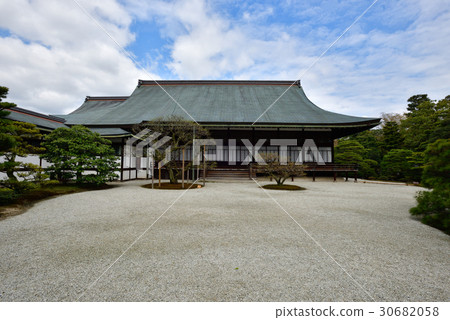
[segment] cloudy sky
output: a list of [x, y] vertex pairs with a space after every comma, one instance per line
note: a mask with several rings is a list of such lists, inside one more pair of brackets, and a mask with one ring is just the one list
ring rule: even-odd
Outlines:
[[301, 76], [302, 84], [309, 98], [324, 109], [358, 116], [379, 116], [381, 112], [404, 112], [408, 96], [427, 92], [432, 99], [441, 99], [450, 94], [450, 2], [446, 0], [378, 0], [368, 12], [310, 69], [311, 65], [375, 0], [290, 0], [268, 1], [208, 0], [13, 0], [0, 0], [0, 85], [10, 87], [8, 100], [22, 107], [49, 114], [60, 114], [70, 112], [79, 106], [87, 95], [130, 95], [140, 79], [209, 79], [296, 80]]

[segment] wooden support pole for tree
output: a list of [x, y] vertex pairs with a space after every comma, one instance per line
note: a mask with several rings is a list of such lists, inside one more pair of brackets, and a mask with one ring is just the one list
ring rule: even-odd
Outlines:
[[161, 167], [159, 167], [159, 187], [161, 187]]

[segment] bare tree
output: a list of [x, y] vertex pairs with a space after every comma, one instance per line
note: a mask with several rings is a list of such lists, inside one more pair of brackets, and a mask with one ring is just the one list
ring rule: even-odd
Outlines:
[[283, 185], [286, 180], [290, 177], [299, 176], [304, 176], [304, 166], [302, 165], [295, 164], [295, 162], [289, 162], [285, 164], [281, 164], [277, 153], [269, 153], [265, 154], [260, 154], [266, 163], [265, 165], [257, 165], [257, 170], [263, 172], [276, 181], [277, 185]]
[[[188, 165], [184, 165], [184, 160], [180, 168], [175, 158], [179, 153], [184, 154], [186, 149], [192, 145], [194, 139], [201, 139], [209, 137], [209, 133], [208, 130], [194, 122], [186, 120], [184, 118], [177, 116], [171, 116], [164, 118], [158, 118], [152, 121], [141, 124], [135, 127], [133, 131], [138, 132], [146, 128], [153, 132], [157, 132], [164, 136], [172, 137], [170, 143], [172, 156], [170, 161], [164, 165], [168, 172], [170, 183], [178, 183], [178, 179], [188, 170], [192, 167], [192, 163], [188, 163]], [[155, 161], [161, 161], [165, 156], [165, 150], [155, 150]]]

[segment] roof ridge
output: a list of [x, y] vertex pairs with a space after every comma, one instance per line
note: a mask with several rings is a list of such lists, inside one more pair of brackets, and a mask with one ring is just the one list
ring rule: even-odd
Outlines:
[[47, 120], [63, 123], [67, 121], [63, 118], [51, 115], [48, 115], [37, 112], [31, 110], [18, 107], [14, 107], [9, 109], [8, 110], [8, 111], [12, 111], [20, 113], [26, 114], [37, 117], [42, 118]]
[[286, 86], [293, 85], [301, 86], [300, 80], [291, 81], [293, 80], [144, 80], [138, 79], [138, 87], [148, 85], [231, 85], [235, 84], [240, 85], [284, 85]]
[[90, 101], [94, 101], [98, 100], [105, 101], [124, 101], [130, 97], [128, 96], [87, 96], [86, 95], [85, 102]]

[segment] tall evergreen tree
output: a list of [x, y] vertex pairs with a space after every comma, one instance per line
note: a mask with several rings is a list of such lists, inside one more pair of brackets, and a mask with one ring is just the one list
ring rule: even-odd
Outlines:
[[410, 112], [413, 112], [417, 110], [418, 106], [424, 102], [431, 102], [427, 94], [419, 94], [417, 95], [412, 96], [407, 100], [408, 102], [407, 110]]
[[17, 160], [17, 157], [25, 157], [30, 154], [37, 154], [42, 153], [45, 149], [37, 146], [32, 142], [40, 139], [42, 135], [40, 133], [38, 128], [33, 124], [15, 121], [9, 125], [9, 134], [14, 140], [14, 146], [3, 152], [4, 160], [0, 165], [0, 170], [6, 173], [10, 181], [17, 181], [17, 177], [15, 176], [15, 172], [20, 171], [21, 168], [27, 167], [28, 164]]
[[8, 109], [17, 106], [13, 103], [5, 102], [3, 101], [7, 96], [9, 89], [6, 87], [0, 86], [0, 156], [5, 152], [15, 146], [15, 141], [11, 134], [10, 135], [12, 121], [4, 118], [10, 113], [6, 110]]
[[364, 148], [366, 152], [365, 154], [365, 158], [373, 160], [379, 163], [382, 158], [381, 146], [382, 134], [382, 129], [373, 129], [371, 130], [367, 130], [351, 136], [349, 139], [354, 140], [360, 143]]
[[418, 105], [413, 111], [406, 114], [406, 119], [402, 121], [401, 126], [405, 138], [405, 142], [404, 146], [412, 151], [421, 152], [425, 151], [428, 144], [434, 142], [433, 134], [448, 118], [450, 104], [448, 100], [444, 99], [437, 103], [430, 101], [425, 101]]
[[383, 136], [382, 137], [382, 142], [381, 147], [383, 151], [383, 153], [386, 153], [393, 149], [401, 149], [403, 144], [403, 138], [400, 132], [400, 128], [397, 122], [391, 121], [385, 123], [382, 129]]

